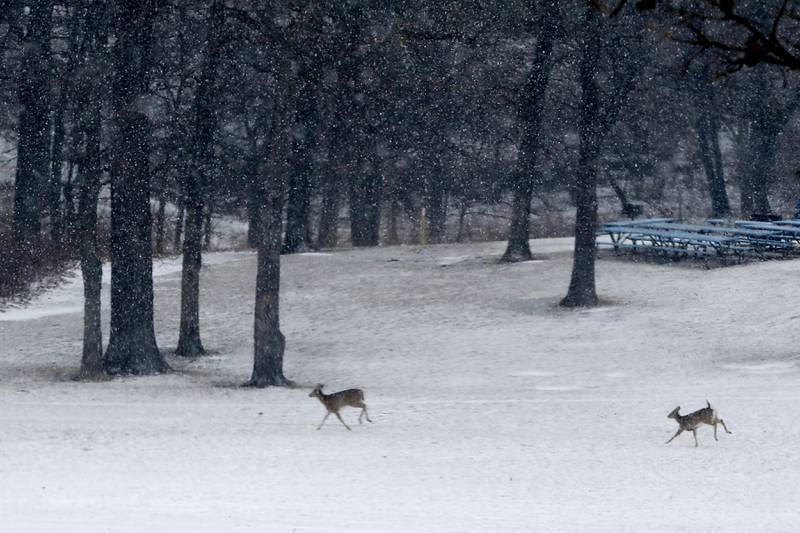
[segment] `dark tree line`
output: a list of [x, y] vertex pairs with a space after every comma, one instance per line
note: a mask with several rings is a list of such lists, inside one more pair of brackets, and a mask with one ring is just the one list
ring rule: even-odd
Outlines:
[[[0, 64], [4, 71], [0, 93], [0, 133], [17, 148], [10, 234], [18, 255], [32, 262], [42, 241], [76, 252], [85, 282], [85, 327], [81, 376], [93, 379], [115, 374], [151, 374], [170, 370], [154, 336], [152, 254], [181, 252], [183, 263], [178, 355], [196, 357], [205, 353], [200, 324], [202, 254], [211, 239], [213, 213], [224, 212], [248, 220], [248, 244], [258, 251], [254, 314], [254, 386], [290, 384], [283, 372], [284, 339], [279, 321], [280, 255], [339, 245], [369, 246], [406, 240], [435, 243], [465, 238], [465, 219], [473, 208], [508, 213], [506, 261], [530, 260], [539, 206], [564, 205], [575, 210], [575, 251], [571, 280], [562, 305], [589, 306], [599, 301], [594, 282], [595, 233], [602, 193], [617, 198], [623, 215], [663, 208], [697, 176], [707, 216], [768, 217], [774, 215], [769, 193], [786, 182], [774, 178], [786, 134], [797, 125], [798, 13], [793, 2], [571, 1], [355, 1], [311, 0], [262, 3], [250, 0], [76, 0], [0, 1]], [[111, 259], [111, 331], [105, 352], [100, 327], [102, 259]], [[99, 225], [98, 204], [105, 190], [110, 196], [110, 229]], [[740, 195], [738, 207], [728, 196], [736, 190]]]

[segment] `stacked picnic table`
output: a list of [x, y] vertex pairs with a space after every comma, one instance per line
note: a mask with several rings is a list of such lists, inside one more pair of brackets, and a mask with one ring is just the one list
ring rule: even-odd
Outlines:
[[683, 223], [671, 218], [644, 219], [608, 222], [599, 226], [598, 236], [609, 236], [609, 241], [598, 240], [598, 247], [612, 247], [615, 252], [646, 253], [673, 257], [724, 258], [732, 257], [740, 260], [746, 257], [768, 258], [772, 256], [786, 256], [800, 249], [800, 220], [783, 220], [772, 222], [759, 222], [740, 220], [733, 221], [710, 219], [704, 224]]

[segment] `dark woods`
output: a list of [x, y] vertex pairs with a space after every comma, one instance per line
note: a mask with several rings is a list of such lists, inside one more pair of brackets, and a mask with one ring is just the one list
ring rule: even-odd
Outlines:
[[[0, 297], [20, 290], [33, 280], [59, 272], [69, 260], [79, 260], [85, 286], [84, 345], [80, 376], [91, 380], [117, 374], [149, 374], [170, 371], [156, 340], [153, 319], [152, 254], [182, 253], [181, 310], [178, 356], [197, 357], [205, 353], [200, 320], [200, 276], [203, 252], [210, 245], [216, 213], [248, 221], [248, 243], [258, 254], [254, 301], [254, 366], [250, 386], [286, 385], [279, 315], [280, 255], [340, 245], [371, 246], [403, 242], [436, 243], [473, 238], [508, 238], [504, 261], [531, 260], [530, 237], [575, 234], [574, 266], [563, 306], [589, 306], [598, 303], [594, 280], [595, 230], [598, 217], [644, 215], [769, 217], [797, 196], [796, 167], [798, 12], [794, 2], [564, 1], [378, 1], [116, 0], [35, 1], [0, 0], [0, 157], [13, 162], [13, 185], [0, 181]], [[104, 351], [100, 325], [102, 260], [111, 260], [111, 336]]]

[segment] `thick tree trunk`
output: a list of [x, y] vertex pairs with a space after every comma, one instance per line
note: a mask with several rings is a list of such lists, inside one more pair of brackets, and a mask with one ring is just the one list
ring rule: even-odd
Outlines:
[[49, 182], [48, 193], [51, 239], [55, 243], [61, 243], [63, 235], [63, 224], [64, 218], [61, 204], [62, 174], [64, 159], [63, 147], [65, 135], [64, 122], [64, 116], [67, 106], [67, 81], [62, 81], [61, 86], [61, 93], [58, 106], [53, 112], [53, 131], [51, 155], [51, 173]]
[[211, 238], [213, 231], [213, 209], [214, 205], [212, 200], [210, 197], [205, 205], [203, 227], [203, 250], [206, 251], [210, 250]]
[[140, 99], [146, 88], [147, 54], [149, 49], [155, 6], [154, 0], [120, 0], [114, 22], [117, 39], [114, 48], [113, 108], [116, 128], [115, 146], [113, 151], [111, 249], [112, 264], [111, 281], [111, 324], [110, 337], [104, 364], [106, 371], [111, 374], [150, 374], [168, 371], [169, 367], [158, 349], [154, 329], [151, 227], [149, 149], [149, 122], [143, 111]]
[[601, 125], [601, 107], [599, 90], [595, 79], [601, 44], [599, 36], [598, 15], [587, 7], [586, 32], [582, 44], [582, 54], [579, 66], [579, 78], [582, 94], [580, 108], [579, 130], [580, 138], [579, 158], [575, 188], [576, 213], [575, 244], [572, 273], [568, 293], [560, 304], [566, 307], [593, 306], [598, 303], [595, 285], [595, 238], [597, 207], [597, 186], [596, 166], [603, 129]]
[[518, 262], [532, 260], [532, 254], [529, 246], [531, 205], [533, 194], [533, 180], [518, 178], [513, 185], [513, 200], [508, 245], [501, 259], [505, 262]]
[[353, 246], [375, 246], [379, 245], [380, 227], [381, 197], [381, 179], [372, 169], [372, 163], [362, 165], [362, 174], [351, 176], [350, 185], [350, 212], [351, 238]]
[[190, 191], [191, 187], [187, 187], [186, 224], [186, 232], [183, 250], [180, 332], [176, 355], [188, 357], [195, 357], [206, 353], [200, 338], [199, 306], [199, 281], [202, 262], [201, 247], [202, 238], [201, 231], [203, 223], [204, 210], [201, 197]]
[[721, 172], [722, 168], [717, 168], [714, 144], [717, 145], [716, 150], [718, 151], [718, 132], [711, 127], [710, 117], [704, 116], [706, 112], [701, 110], [697, 118], [695, 127], [698, 143], [698, 151], [707, 177], [712, 208], [710, 213], [714, 217], [722, 217], [730, 214], [730, 207], [725, 186], [724, 176]]
[[85, 126], [85, 157], [81, 172], [81, 180], [79, 196], [80, 254], [81, 271], [84, 283], [84, 319], [83, 352], [79, 377], [83, 379], [96, 380], [105, 376], [102, 346], [101, 311], [102, 262], [97, 251], [97, 206], [101, 183], [102, 163], [100, 159], [101, 125], [100, 101], [94, 100], [88, 103], [94, 109]]
[[15, 181], [15, 193], [13, 217], [15, 241], [27, 249], [41, 234], [41, 218], [46, 211], [47, 197], [46, 193], [50, 175], [49, 161], [50, 149], [50, 50], [49, 40], [52, 28], [53, 1], [43, 0], [32, 4], [30, 15], [30, 24], [22, 46], [21, 70], [18, 76], [18, 94], [20, 109], [18, 123], [17, 165]]
[[282, 65], [282, 71], [277, 74], [278, 83], [271, 123], [271, 142], [265, 145], [264, 163], [269, 167], [269, 177], [256, 180], [256, 195], [259, 224], [258, 260], [254, 312], [254, 364], [251, 379], [246, 385], [260, 388], [268, 386], [287, 386], [293, 384], [283, 374], [283, 360], [286, 340], [280, 329], [279, 311], [280, 291], [280, 258], [283, 224], [283, 211], [289, 171], [289, 157], [291, 150], [291, 126], [293, 122], [290, 100], [291, 90], [289, 65]]
[[285, 254], [306, 252], [312, 248], [310, 225], [310, 206], [312, 190], [311, 176], [313, 171], [312, 158], [312, 153], [314, 142], [314, 133], [317, 127], [317, 102], [315, 96], [316, 87], [310, 83], [306, 81], [298, 99], [299, 104], [296, 113], [296, 123], [293, 137], [291, 173], [289, 180], [289, 186], [286, 217], [286, 229], [282, 251]]
[[248, 232], [247, 236], [248, 244], [251, 248], [258, 249], [261, 237], [261, 233], [258, 195], [257, 176], [253, 175], [248, 186], [247, 211], [248, 217]]
[[521, 97], [519, 117], [523, 125], [523, 132], [518, 169], [513, 184], [513, 201], [508, 244], [501, 261], [507, 262], [527, 261], [533, 258], [529, 247], [531, 204], [534, 189], [538, 174], [536, 168], [537, 158], [541, 145], [541, 123], [552, 64], [552, 52], [554, 35], [560, 23], [555, 12], [545, 14], [543, 21], [544, 25], [534, 54], [532, 68], [528, 75]]
[[211, 148], [216, 127], [214, 90], [219, 59], [224, 21], [223, 0], [215, 0], [210, 9], [207, 25], [208, 44], [197, 89], [195, 108], [194, 132], [191, 154], [192, 162], [189, 166], [185, 189], [187, 215], [186, 222], [186, 234], [183, 251], [180, 334], [176, 354], [187, 357], [194, 357], [205, 353], [200, 336], [199, 307], [199, 282], [202, 260], [201, 251], [203, 220], [205, 212], [205, 242], [206, 248], [210, 240], [211, 224], [211, 202], [204, 202], [203, 194], [207, 191], [208, 170], [212, 162]]
[[262, 240], [259, 244], [257, 266], [256, 293], [254, 315], [254, 365], [252, 374], [248, 385], [256, 387], [277, 386], [286, 386], [292, 384], [283, 374], [283, 362], [285, 347], [285, 338], [280, 329], [279, 310], [280, 294], [280, 253], [282, 210], [282, 199], [275, 197], [271, 201], [263, 202], [260, 208], [261, 225], [263, 229]]
[[173, 241], [173, 246], [176, 253], [182, 251], [182, 242], [185, 214], [185, 204], [183, 191], [182, 189], [178, 192], [177, 205], [177, 212], [175, 226], [175, 231]]
[[595, 285], [595, 239], [597, 208], [596, 175], [595, 171], [596, 157], [595, 150], [590, 146], [583, 148], [582, 144], [578, 172], [578, 179], [576, 185], [576, 211], [575, 244], [572, 273], [568, 293], [560, 304], [566, 307], [593, 306], [598, 303]]
[[159, 256], [163, 255], [165, 251], [166, 216], [166, 189], [165, 184], [162, 183], [159, 187], [158, 196], [158, 205], [156, 213], [155, 226], [155, 254]]
[[388, 218], [388, 224], [386, 240], [386, 245], [395, 245], [400, 243], [398, 227], [398, 218], [401, 212], [401, 206], [399, 202], [396, 198], [392, 198], [389, 209]]
[[434, 244], [438, 244], [444, 241], [446, 234], [446, 226], [448, 201], [449, 193], [447, 189], [447, 184], [442, 171], [441, 165], [435, 164], [433, 168], [434, 172], [429, 178], [426, 184], [426, 201], [427, 205], [426, 214], [428, 221], [428, 233], [429, 243]]
[[778, 136], [780, 132], [780, 125], [773, 122], [764, 117], [759, 117], [752, 124], [750, 136], [749, 180], [752, 191], [752, 210], [746, 214], [758, 216], [768, 216], [773, 214], [768, 196]]
[[689, 76], [690, 88], [693, 94], [695, 118], [694, 129], [697, 137], [698, 151], [708, 182], [711, 205], [711, 216], [716, 217], [723, 217], [730, 214], [730, 205], [725, 185], [724, 171], [719, 144], [719, 122], [714, 108], [712, 79], [708, 61], [702, 61], [691, 71]]
[[460, 243], [463, 242], [464, 235], [465, 231], [465, 222], [466, 216], [469, 206], [468, 201], [462, 201], [459, 207], [458, 224], [458, 228], [456, 238], [456, 242]]
[[333, 248], [337, 246], [338, 242], [338, 226], [341, 194], [339, 189], [340, 181], [331, 174], [325, 182], [323, 193], [317, 242], [318, 248]]
[[287, 205], [287, 217], [285, 238], [282, 250], [284, 254], [308, 252], [312, 248], [309, 241], [310, 205], [311, 192], [310, 173], [310, 165], [302, 164], [296, 160], [293, 166], [293, 172], [289, 182], [289, 191]]

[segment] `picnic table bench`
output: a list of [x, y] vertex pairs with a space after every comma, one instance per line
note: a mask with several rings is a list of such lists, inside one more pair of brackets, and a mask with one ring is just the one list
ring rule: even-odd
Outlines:
[[613, 243], [618, 241], [621, 245], [627, 237], [626, 232], [645, 229], [658, 229], [672, 232], [681, 231], [710, 235], [735, 237], [736, 243], [728, 246], [729, 251], [739, 254], [752, 254], [762, 257], [767, 253], [775, 253], [786, 255], [794, 249], [794, 241], [800, 242], [800, 227], [796, 228], [775, 226], [769, 223], [754, 222], [758, 226], [720, 226], [674, 222], [665, 222], [645, 220], [641, 221], [632, 221], [627, 224], [618, 223], [608, 224], [602, 227], [603, 232], [609, 234]]
[[[752, 248], [740, 243], [738, 238], [733, 236], [715, 235], [682, 229], [680, 227], [685, 225], [655, 222], [639, 225], [635, 222], [629, 225], [615, 224], [601, 226], [601, 233], [610, 235], [611, 243], [598, 243], [598, 245], [610, 244], [617, 251], [625, 250], [647, 252], [668, 255], [677, 255], [699, 257], [720, 257], [731, 254], [740, 255], [753, 252]], [[670, 228], [654, 227], [662, 224]]]

